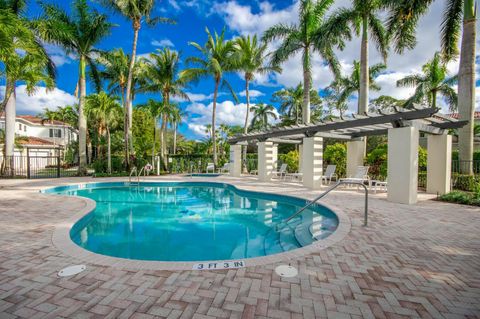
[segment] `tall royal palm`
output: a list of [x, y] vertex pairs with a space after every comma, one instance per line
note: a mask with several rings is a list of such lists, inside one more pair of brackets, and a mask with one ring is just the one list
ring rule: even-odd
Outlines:
[[[441, 49], [444, 60], [448, 61], [458, 57], [458, 45], [461, 37], [460, 61], [458, 75], [458, 108], [460, 120], [467, 120], [468, 124], [458, 130], [459, 138], [459, 159], [471, 163], [473, 156], [473, 138], [476, 84], [475, 79], [476, 13], [476, 0], [445, 0], [446, 4], [441, 25]], [[420, 17], [428, 12], [429, 7], [435, 0], [420, 0], [416, 1], [406, 0], [388, 0], [391, 9], [388, 21], [389, 29], [397, 43], [396, 50], [401, 53], [406, 49], [413, 48], [416, 44], [415, 29]], [[463, 173], [473, 174], [473, 165], [469, 164], [461, 167]]]
[[371, 88], [369, 82], [370, 78], [369, 73], [369, 38], [374, 41], [377, 49], [386, 61], [388, 49], [388, 39], [386, 30], [379, 16], [380, 12], [385, 8], [385, 0], [352, 0], [352, 7], [348, 9], [339, 9], [333, 18], [336, 24], [341, 25], [350, 25], [354, 30], [357, 35], [361, 35], [360, 66], [359, 82], [360, 86], [359, 92], [358, 113], [363, 114], [368, 111], [369, 97], [369, 88]]
[[[36, 85], [41, 83], [45, 84], [48, 88], [53, 88], [55, 76], [55, 67], [42, 46], [36, 39], [37, 34], [31, 26], [31, 22], [24, 17], [25, 1], [19, 0], [0, 0], [0, 14], [3, 16], [0, 19], [0, 40], [0, 61], [4, 64], [3, 74], [6, 80], [4, 98], [0, 107], [0, 114], [5, 110], [5, 141], [3, 151], [6, 156], [12, 156], [14, 152], [15, 138], [16, 96], [16, 88], [17, 82], [23, 82], [26, 86], [28, 95], [32, 93], [36, 90]], [[10, 166], [8, 161], [5, 162]]]
[[[362, 66], [358, 61], [354, 61], [353, 71], [349, 76], [345, 77], [341, 77], [332, 82], [331, 87], [334, 90], [338, 90], [337, 103], [341, 105], [345, 104], [350, 96], [356, 92], [359, 96], [362, 91]], [[375, 83], [375, 79], [379, 74], [382, 71], [387, 67], [383, 64], [376, 64], [370, 67], [369, 66], [368, 77], [368, 81], [369, 89], [377, 91], [381, 90], [377, 83]], [[359, 110], [364, 106], [360, 106], [362, 100], [358, 99], [358, 108]]]
[[103, 38], [110, 34], [111, 28], [114, 26], [108, 20], [107, 16], [96, 11], [88, 6], [86, 0], [75, 0], [72, 7], [72, 11], [70, 15], [65, 11], [56, 5], [41, 3], [43, 10], [43, 15], [42, 19], [38, 20], [37, 26], [41, 36], [44, 40], [54, 43], [63, 47], [66, 52], [75, 54], [79, 60], [79, 77], [78, 84], [80, 93], [79, 98], [79, 115], [78, 119], [79, 139], [79, 165], [78, 172], [81, 176], [86, 173], [87, 158], [86, 153], [86, 142], [87, 122], [84, 111], [86, 92], [86, 69], [88, 64], [94, 79], [98, 90], [100, 86], [100, 81], [94, 60], [94, 57], [100, 52], [95, 47]]
[[106, 52], [102, 52], [97, 59], [97, 63], [103, 66], [103, 69], [99, 73], [101, 79], [108, 82], [107, 87], [108, 91], [112, 94], [118, 94], [121, 98], [122, 105], [124, 104], [125, 98], [125, 92], [127, 83], [129, 64], [130, 59], [129, 55], [124, 53], [123, 49], [119, 48]]
[[263, 38], [265, 42], [277, 39], [283, 40], [278, 49], [273, 52], [272, 59], [272, 65], [279, 65], [291, 57], [298, 53], [302, 53], [303, 81], [303, 85], [305, 89], [303, 99], [303, 123], [310, 123], [310, 96], [309, 92], [312, 87], [312, 63], [311, 61], [313, 52], [317, 52], [325, 61], [336, 76], [340, 75], [340, 66], [338, 61], [334, 52], [335, 47], [344, 48], [344, 39], [349, 37], [349, 29], [337, 24], [333, 24], [330, 18], [326, 19], [326, 14], [328, 10], [334, 2], [334, 0], [300, 0], [299, 24], [291, 26], [280, 24], [274, 26], [265, 31]]
[[117, 102], [115, 98], [102, 91], [101, 93], [89, 95], [86, 99], [85, 113], [98, 121], [101, 130], [106, 132], [107, 146], [107, 170], [110, 175], [112, 171], [111, 156], [111, 130], [119, 125], [122, 113], [121, 106]]
[[440, 54], [437, 52], [432, 60], [422, 66], [423, 74], [415, 74], [407, 76], [397, 81], [397, 86], [402, 87], [415, 87], [415, 92], [413, 96], [406, 101], [406, 106], [412, 106], [413, 103], [420, 103], [423, 101], [427, 101], [429, 105], [435, 108], [437, 104], [437, 95], [439, 94], [443, 96], [449, 107], [450, 111], [456, 111], [458, 98], [456, 92], [452, 87], [457, 81], [457, 76], [447, 77], [447, 69], [441, 60]]
[[[243, 36], [236, 39], [235, 44], [235, 54], [234, 59], [237, 64], [236, 67], [244, 74], [246, 102], [246, 112], [244, 128], [244, 133], [248, 133], [250, 106], [250, 95], [249, 88], [250, 82], [254, 80], [256, 74], [265, 74], [271, 72], [279, 72], [281, 71], [280, 67], [276, 66], [275, 67], [267, 64], [267, 60], [268, 56], [267, 51], [267, 43], [259, 43], [255, 34], [253, 37], [247, 36]], [[246, 163], [246, 159], [247, 147], [243, 146], [243, 163]], [[244, 165], [244, 170], [246, 170], [246, 165]]]
[[257, 129], [261, 129], [265, 130], [271, 127], [270, 120], [271, 119], [277, 120], [277, 115], [273, 106], [261, 103], [252, 106], [253, 115], [251, 124], [252, 128]]
[[142, 91], [149, 92], [160, 92], [162, 96], [162, 102], [166, 111], [161, 114], [161, 128], [160, 132], [161, 152], [160, 152], [165, 170], [167, 167], [167, 156], [166, 138], [165, 138], [169, 114], [168, 109], [173, 109], [170, 99], [174, 97], [189, 101], [189, 98], [184, 91], [186, 83], [185, 78], [179, 75], [178, 67], [179, 69], [180, 56], [178, 52], [165, 48], [149, 54], [149, 59], [143, 60], [142, 73], [145, 83], [142, 87]]
[[182, 71], [181, 76], [188, 80], [198, 80], [205, 77], [212, 77], [214, 81], [214, 90], [212, 114], [212, 129], [213, 157], [214, 165], [217, 166], [218, 160], [216, 141], [216, 111], [218, 92], [220, 86], [228, 88], [232, 95], [235, 101], [238, 101], [236, 94], [229, 83], [224, 77], [224, 73], [235, 70], [235, 65], [233, 60], [234, 48], [234, 43], [230, 41], [225, 41], [225, 33], [224, 29], [220, 35], [215, 32], [212, 36], [207, 27], [207, 42], [202, 46], [194, 42], [188, 43], [199, 51], [202, 57], [191, 57], [187, 59], [187, 63], [191, 64], [191, 67]]
[[149, 25], [154, 25], [158, 23], [172, 23], [172, 20], [165, 18], [158, 17], [152, 18], [151, 14], [156, 2], [155, 0], [104, 0], [103, 2], [109, 7], [121, 14], [131, 21], [134, 34], [133, 37], [131, 57], [129, 67], [126, 88], [126, 96], [124, 102], [124, 107], [126, 111], [125, 115], [125, 119], [127, 130], [126, 148], [133, 152], [132, 129], [132, 103], [133, 97], [132, 93], [134, 78], [134, 69], [136, 58], [137, 43], [140, 30], [143, 22], [145, 22]]

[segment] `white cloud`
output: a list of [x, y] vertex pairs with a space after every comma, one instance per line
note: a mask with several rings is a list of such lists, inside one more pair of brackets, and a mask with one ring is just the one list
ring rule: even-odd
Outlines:
[[[190, 100], [190, 102], [199, 102], [208, 100], [212, 100], [214, 95], [212, 93], [208, 95], [200, 93], [194, 93], [189, 92], [185, 93], [187, 94]], [[177, 97], [173, 97], [170, 99], [174, 102], [186, 102], [186, 100]], [[224, 92], [218, 92], [217, 97], [223, 96], [227, 94]]]
[[[16, 88], [16, 95], [17, 99], [16, 104], [16, 109], [18, 114], [37, 114], [44, 111], [45, 107], [53, 110], [61, 106], [70, 105], [77, 103], [77, 99], [71, 94], [60, 89], [56, 88], [51, 91], [47, 91], [44, 87], [38, 87], [34, 94], [30, 95], [27, 94], [25, 85], [21, 85]], [[0, 96], [3, 100], [5, 86], [0, 86]]]
[[43, 44], [47, 53], [48, 53], [50, 57], [56, 66], [56, 67], [60, 67], [65, 64], [70, 64], [75, 58], [75, 56], [71, 55], [67, 55], [61, 47], [51, 44]]
[[[249, 94], [250, 98], [254, 98], [266, 95], [262, 92], [261, 91], [252, 89], [253, 90], [249, 90]], [[239, 96], [246, 97], [246, 90], [244, 90], [238, 94], [241, 95]]]
[[[189, 117], [188, 127], [195, 135], [204, 137], [206, 135], [205, 131], [206, 125], [211, 123], [213, 103], [209, 103], [208, 105], [201, 103], [193, 103], [188, 105], [185, 110]], [[224, 124], [229, 125], [236, 125], [243, 126], [244, 124], [246, 113], [246, 103], [235, 104], [231, 101], [228, 100], [217, 104], [216, 121], [216, 125]], [[252, 119], [252, 113], [248, 118]], [[251, 104], [252, 106], [256, 104]]]
[[173, 42], [169, 39], [165, 38], [166, 39], [158, 40], [153, 40], [151, 41], [151, 45], [158, 47], [173, 47], [175, 46]]

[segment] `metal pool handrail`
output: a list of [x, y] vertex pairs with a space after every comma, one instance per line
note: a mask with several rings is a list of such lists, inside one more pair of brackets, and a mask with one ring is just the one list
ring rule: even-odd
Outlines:
[[324, 197], [339, 186], [343, 184], [354, 184], [359, 185], [363, 187], [365, 191], [365, 201], [364, 222], [364, 226], [367, 226], [368, 218], [368, 188], [362, 183], [364, 182], [354, 181], [350, 181], [346, 180], [344, 181], [338, 181], [337, 183], [321, 194], [305, 206], [300, 209], [289, 217], [285, 219], [285, 220], [277, 224], [278, 227], [278, 225], [283, 223], [287, 223], [292, 219], [300, 214], [319, 200]]
[[129, 183], [131, 183], [132, 175], [134, 172], [136, 175], [137, 171], [137, 167], [133, 167], [131, 170], [130, 174], [129, 175]]

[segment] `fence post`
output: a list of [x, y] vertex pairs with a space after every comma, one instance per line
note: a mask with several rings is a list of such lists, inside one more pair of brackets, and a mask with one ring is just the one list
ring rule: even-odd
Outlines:
[[57, 158], [57, 178], [60, 178], [60, 156], [58, 153]]
[[29, 148], [27, 148], [27, 179], [30, 179], [31, 178], [30, 163], [30, 155]]

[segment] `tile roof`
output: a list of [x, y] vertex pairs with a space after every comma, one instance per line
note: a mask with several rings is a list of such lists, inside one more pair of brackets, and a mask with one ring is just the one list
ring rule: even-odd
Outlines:
[[50, 141], [41, 138], [30, 136], [28, 136], [28, 137], [20, 139], [19, 139], [18, 143], [22, 145], [27, 145], [46, 146], [54, 146], [54, 143]]
[[[457, 119], [459, 118], [459, 114], [457, 113], [450, 113], [452, 114], [447, 114], [447, 116], [452, 118]], [[480, 120], [480, 111], [475, 111], [474, 114], [474, 119], [476, 120]]]
[[39, 117], [30, 115], [17, 115], [17, 118], [23, 119], [34, 124], [47, 125], [51, 124], [58, 125], [67, 125], [64, 122], [55, 120], [51, 121], [46, 121]]

